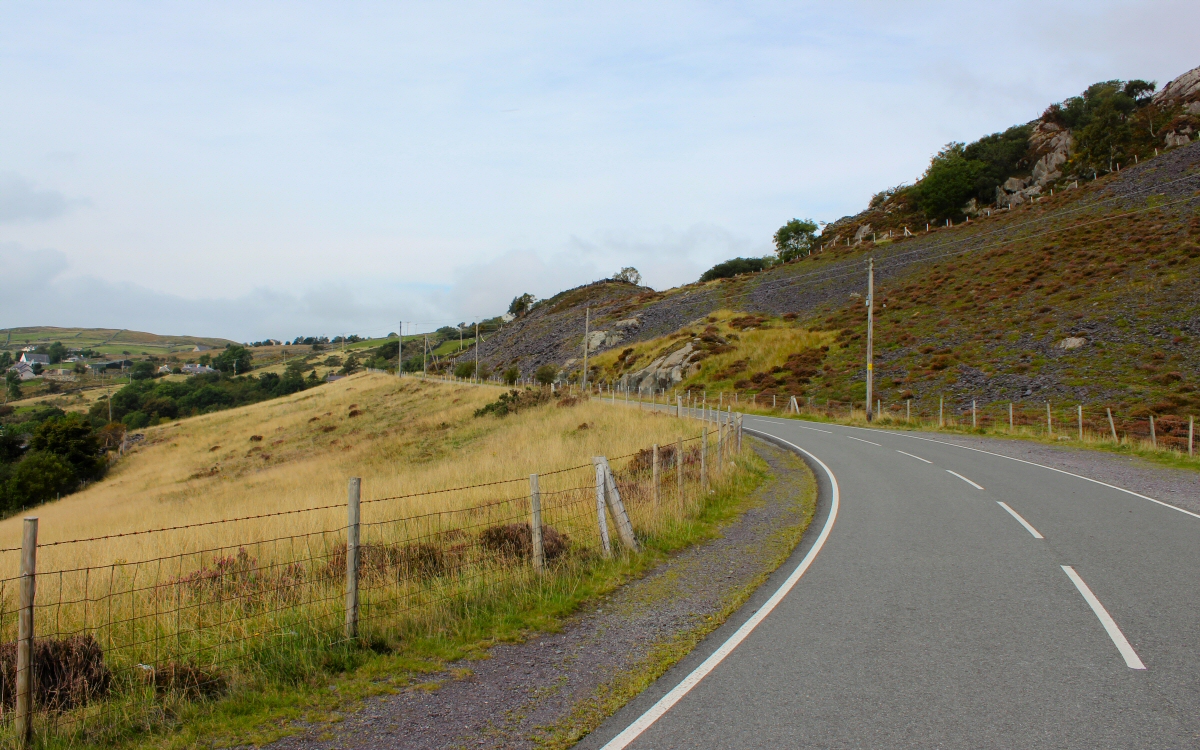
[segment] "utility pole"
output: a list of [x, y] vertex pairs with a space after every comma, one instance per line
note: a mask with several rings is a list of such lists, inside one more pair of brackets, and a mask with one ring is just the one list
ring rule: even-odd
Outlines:
[[590, 326], [590, 306], [585, 309], [585, 335], [583, 345], [583, 368], [581, 380], [581, 385], [585, 390], [587, 386], [587, 377], [588, 373], [587, 364], [587, 358], [589, 346]]
[[475, 322], [475, 376], [478, 382], [480, 382], [479, 357], [479, 349], [480, 345], [479, 328], [478, 322]]
[[873, 417], [872, 408], [873, 380], [873, 256], [869, 261], [867, 306], [868, 310], [866, 354], [866, 420], [871, 423]]
[[403, 322], [399, 320], [398, 339], [397, 373], [398, 378], [403, 376], [403, 359], [402, 355], [403, 351]]
[[427, 376], [427, 368], [426, 361], [427, 363], [428, 343], [428, 333], [424, 334], [423, 353], [423, 376]]

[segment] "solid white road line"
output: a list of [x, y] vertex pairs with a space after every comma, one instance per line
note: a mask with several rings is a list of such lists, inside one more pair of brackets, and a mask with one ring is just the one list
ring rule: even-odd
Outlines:
[[1020, 515], [1003, 501], [998, 501], [998, 504], [1006, 510], [1011, 515], [1036, 539], [1044, 539], [1043, 535], [1039, 532]]
[[1063, 565], [1062, 569], [1070, 578], [1096, 615], [1125, 660], [1128, 667], [1132, 669], [1142, 670], [1146, 668], [1115, 622], [1087, 585], [1071, 566]]
[[983, 490], [984, 488], [978, 484], [956, 472], [947, 469], [946, 471], [951, 474], [961, 479], [976, 488], [976, 489]]
[[833, 432], [826, 430], [810, 427], [797, 423], [797, 420], [756, 416], [750, 418], [779, 424], [787, 424], [807, 430], [820, 432], [827, 434], [833, 434]]
[[852, 436], [844, 436], [850, 439], [855, 440], [861, 442], [867, 443], [878, 447], [882, 447], [880, 444], [865, 440], [860, 438], [856, 438]]
[[920, 457], [913, 454], [898, 450], [895, 451], [907, 456], [911, 457], [928, 464], [932, 464], [932, 462], [926, 459]]
[[1046, 465], [985, 450], [907, 434], [870, 428], [852, 428], [859, 429], [940, 444], [993, 456], [1047, 469], [1062, 474], [1087, 481], [1141, 498], [1196, 518], [1200, 519], [1200, 514], [1190, 511], [1131, 490], [1088, 477]]
[[[810, 452], [785, 440], [771, 436], [808, 456], [823, 469], [830, 481], [832, 492], [830, 512], [823, 528], [815, 543], [796, 568], [773, 595], [750, 618], [701, 664], [690, 673], [675, 687], [619, 734], [607, 743], [601, 750], [623, 750], [668, 711], [727, 657], [773, 610], [787, 595], [807, 570], [827, 540], [837, 516], [840, 499], [840, 490], [836, 477], [826, 464]], [[749, 432], [760, 432], [749, 428], [744, 428]]]

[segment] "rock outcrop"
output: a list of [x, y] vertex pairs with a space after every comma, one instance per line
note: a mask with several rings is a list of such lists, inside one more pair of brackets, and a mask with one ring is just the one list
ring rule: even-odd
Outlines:
[[621, 387], [632, 392], [643, 393], [651, 392], [656, 389], [671, 388], [686, 378], [695, 358], [700, 352], [689, 341], [680, 349], [658, 358], [641, 370], [623, 375], [619, 380]]

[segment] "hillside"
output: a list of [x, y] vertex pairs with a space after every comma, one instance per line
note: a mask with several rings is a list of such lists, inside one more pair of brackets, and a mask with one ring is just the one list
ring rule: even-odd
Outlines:
[[89, 349], [104, 354], [133, 356], [154, 354], [159, 356], [190, 351], [199, 344], [214, 348], [221, 348], [234, 342], [219, 338], [182, 335], [174, 336], [118, 329], [90, 328], [62, 328], [45, 326], [8, 328], [1, 332], [0, 348], [15, 350], [32, 345], [47, 345], [57, 341], [72, 349]]
[[[876, 384], [883, 401], [948, 399], [957, 408], [968, 408], [971, 401], [1083, 402], [1110, 405], [1127, 415], [1188, 414], [1200, 408], [1195, 389], [1200, 360], [1195, 347], [1200, 325], [1200, 147], [1189, 141], [1187, 116], [1178, 116], [1175, 131], [1160, 128], [1161, 152], [1088, 180], [1064, 173], [993, 206], [968, 205], [971, 213], [937, 224], [889, 199], [828, 226], [812, 254], [761, 272], [658, 292], [620, 282], [601, 282], [565, 292], [541, 303], [482, 346], [481, 357], [493, 369], [515, 364], [526, 374], [547, 362], [563, 367], [563, 379], [579, 379], [586, 306], [592, 310], [592, 381], [608, 383], [646, 367], [647, 359], [619, 353], [654, 341], [659, 352], [665, 336], [682, 340], [685, 327], [698, 337], [715, 321], [726, 334], [731, 314], [703, 320], [721, 310], [767, 317], [764, 322], [813, 332], [834, 345], [813, 362], [812, 374], [786, 381], [788, 394], [840, 402], [864, 399], [866, 265], [874, 257], [876, 270]], [[766, 383], [749, 363], [743, 371], [704, 381], [749, 393], [781, 391], [779, 379]], [[1200, 71], [1190, 73], [1198, 82], [1185, 90], [1192, 99], [1172, 106], [1200, 108]], [[701, 383], [684, 373], [658, 382], [658, 387], [687, 387]], [[1172, 81], [1160, 94], [1176, 94], [1181, 87]]]

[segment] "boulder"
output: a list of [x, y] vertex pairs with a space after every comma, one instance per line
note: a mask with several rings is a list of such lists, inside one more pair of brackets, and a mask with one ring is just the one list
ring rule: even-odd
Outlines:
[[1084, 346], [1088, 341], [1082, 337], [1069, 337], [1059, 341], [1056, 345], [1056, 347], [1061, 349], [1068, 350], [1076, 349]]
[[1165, 146], [1169, 148], [1188, 144], [1192, 141], [1187, 133], [1171, 131], [1165, 134], [1164, 139]]
[[1188, 71], [1169, 82], [1153, 96], [1153, 101], [1161, 105], [1168, 105], [1180, 103], [1188, 104], [1200, 101], [1200, 66]]
[[856, 231], [853, 238], [853, 242], [857, 244], [863, 241], [865, 237], [871, 233], [871, 224], [863, 224]]
[[686, 378], [693, 364], [691, 361], [697, 352], [692, 343], [688, 342], [682, 348], [656, 359], [640, 370], [621, 376], [620, 383], [622, 387], [633, 392], [646, 392], [652, 389], [670, 388]]

